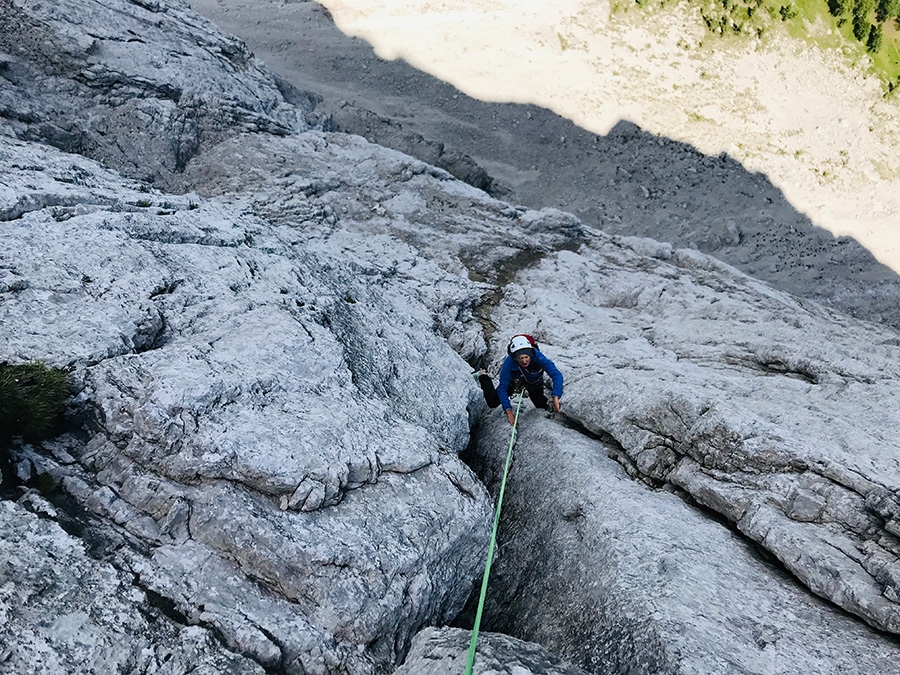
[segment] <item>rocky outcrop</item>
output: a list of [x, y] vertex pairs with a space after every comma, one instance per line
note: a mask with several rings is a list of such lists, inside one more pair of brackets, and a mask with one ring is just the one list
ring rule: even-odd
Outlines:
[[[485, 610], [484, 629], [536, 642], [591, 673], [720, 673], [765, 672], [801, 672], [810, 674], [896, 672], [897, 644], [799, 586], [776, 561], [673, 487], [653, 490], [633, 479], [614, 460], [623, 450], [611, 440], [593, 439], [567, 419], [532, 409], [526, 400], [506, 494], [498, 549]], [[498, 447], [508, 439], [509, 427], [504, 418], [491, 417], [481, 429], [479, 446]], [[486, 453], [483, 475], [498, 477], [501, 458]], [[827, 559], [815, 548], [804, 549], [799, 545], [793, 550], [815, 552], [824, 567]], [[859, 584], [848, 576], [843, 583]]]
[[[335, 131], [360, 135], [374, 143], [397, 150], [445, 170], [455, 177], [473, 186], [499, 197], [506, 190], [495, 183], [491, 176], [469, 156], [446, 146], [443, 142], [428, 139], [414, 132], [406, 130], [401, 123], [344, 101], [329, 112], [328, 117]], [[322, 109], [327, 110], [331, 107], [326, 104]]]
[[[654, 487], [686, 492], [696, 502], [720, 514], [751, 541], [763, 548], [813, 591], [883, 631], [897, 633], [900, 617], [894, 573], [900, 551], [893, 514], [900, 480], [897, 470], [897, 422], [883, 413], [896, 407], [897, 331], [854, 321], [784, 294], [698, 253], [639, 239], [601, 241], [575, 253], [562, 253], [519, 275], [519, 290], [507, 289], [511, 300], [492, 315], [501, 327], [531, 330], [569, 378], [565, 398], [567, 418], [592, 434], [614, 443], [605, 452], [619, 461], [631, 477]], [[544, 478], [557, 463], [557, 452], [548, 452], [538, 473]], [[561, 555], [565, 560], [597, 548], [586, 543]], [[568, 562], [560, 562], [559, 577], [571, 578]], [[516, 636], [548, 644], [527, 631]], [[573, 468], [562, 475], [583, 475]]]
[[[214, 628], [231, 647], [288, 672], [316, 672], [316, 663], [342, 664], [358, 673], [396, 659], [422, 623], [448, 621], [463, 603], [483, 550], [489, 508], [484, 491], [456, 456], [468, 443], [468, 380], [461, 359], [431, 331], [431, 315], [398, 287], [385, 295], [359, 281], [339, 259], [296, 246], [297, 231], [267, 225], [250, 213], [195, 197], [171, 198], [165, 206], [133, 207], [127, 202], [138, 197], [93, 163], [81, 159], [79, 195], [67, 195], [64, 181], [52, 200], [69, 206], [34, 210], [4, 224], [2, 257], [11, 275], [22, 281], [1, 306], [4, 324], [12, 328], [4, 343], [4, 359], [39, 359], [73, 369], [80, 393], [74, 404], [92, 418], [90, 439], [66, 438], [51, 457], [25, 449], [19, 453], [19, 473], [49, 475], [130, 546], [117, 547], [114, 558], [152, 591], [170, 599], [190, 621]], [[46, 148], [7, 142], [4, 156], [32, 167], [23, 171], [6, 162], [3, 173], [14, 178], [13, 194], [53, 194], [55, 178], [71, 170], [71, 158]], [[404, 317], [389, 327], [380, 321], [389, 314]], [[396, 632], [406, 623], [406, 639]]]
[[181, 626], [144, 609], [153, 605], [153, 594], [141, 588], [135, 577], [89, 556], [80, 540], [65, 533], [54, 521], [56, 509], [35, 493], [27, 493], [19, 504], [0, 500], [0, 518], [4, 535], [0, 542], [0, 558], [5, 563], [0, 578], [0, 611], [2, 615], [0, 669], [3, 673], [132, 672], [171, 674], [193, 672], [215, 672], [252, 675], [262, 675], [264, 670], [255, 660], [226, 651], [211, 632], [198, 626]]
[[264, 70], [242, 42], [221, 33], [212, 23], [194, 13], [185, 3], [150, 0], [109, 5], [93, 2], [40, 5], [13, 0], [0, 1], [0, 75], [6, 84], [0, 89], [0, 114], [6, 133], [98, 160], [128, 176], [163, 185], [205, 147], [243, 130], [284, 134], [307, 128], [306, 109], [286, 104], [274, 77]]
[[[364, 137], [435, 164], [436, 148], [447, 147], [489, 172], [493, 194], [533, 208], [558, 207], [611, 234], [648, 237], [705, 252], [781, 289], [865, 319], [900, 327], [900, 277], [851, 236], [835, 236], [808, 214], [820, 211], [832, 225], [868, 215], [886, 228], [881, 195], [896, 192], [880, 154], [897, 126], [895, 106], [881, 97], [881, 86], [834, 70], [815, 49], [796, 60], [796, 44], [773, 40], [760, 50], [754, 40], [729, 46], [708, 37], [700, 15], [682, 4], [609, 14], [608, 3], [567, 7], [554, 14], [565, 42], [580, 48], [558, 51], [559, 40], [535, 38], [545, 30], [540, 11], [515, 27], [522, 45], [500, 39], [484, 26], [503, 19], [484, 2], [473, 8], [471, 39], [448, 39], [459, 25], [451, 5], [408, 16], [396, 5], [328, 3], [339, 22], [319, 3], [247, 0], [192, 0], [192, 7], [242, 39], [282, 77], [323, 95], [319, 108]], [[482, 73], [503, 73], [502, 80], [520, 83], [516, 100], [526, 99], [535, 74], [518, 68], [527, 61], [512, 56], [532, 38], [547, 75], [557, 69], [557, 86], [582, 67], [590, 75], [589, 96], [581, 85], [568, 88], [579, 104], [562, 96], [552, 109], [523, 104], [473, 98], [432, 74], [457, 68], [452, 80], [468, 91], [486, 84]], [[615, 109], [644, 111], [645, 129], [622, 119], [602, 135]], [[413, 26], [436, 39], [433, 49], [408, 62], [416, 52]], [[478, 37], [501, 46], [475, 67]], [[797, 192], [786, 197], [778, 186], [822, 195], [798, 207]], [[848, 120], [857, 119], [859, 144], [833, 141], [846, 137]], [[737, 57], [747, 66], [740, 83], [726, 74]], [[669, 127], [683, 139], [701, 138], [700, 145], [675, 140], [659, 130]], [[784, 94], [795, 95], [810, 116], [804, 119]], [[861, 195], [857, 207], [839, 196], [842, 189]], [[594, 118], [593, 132], [569, 120]], [[379, 41], [375, 49], [364, 39], [343, 34], [342, 29]], [[777, 87], [766, 81], [764, 73], [780, 73]], [[407, 31], [378, 30], [396, 21]], [[711, 156], [701, 150], [714, 147], [731, 149]], [[646, 78], [653, 86], [637, 85], [631, 76]], [[807, 82], [841, 90], [841, 97]], [[470, 174], [444, 167], [465, 181]], [[649, 48], [654, 54], [650, 61], [639, 55]], [[548, 93], [540, 86], [530, 100]], [[592, 62], [591, 48], [605, 65]], [[581, 105], [594, 97], [600, 107]], [[807, 105], [812, 100], [828, 101], [822, 106]], [[872, 170], [847, 169], [871, 164]], [[885, 179], [882, 189], [869, 183]]]
[[[463, 607], [483, 564], [491, 518], [489, 493], [458, 456], [471, 446], [470, 426], [480, 423], [479, 450], [488, 469], [506, 428], [484, 410], [469, 375], [471, 365], [496, 364], [496, 331], [530, 330], [567, 375], [565, 410], [577, 430], [566, 430], [532, 412], [524, 417], [489, 620], [590, 670], [654, 668], [721, 672], [721, 644], [734, 649], [733, 667], [749, 668], [775, 651], [792, 664], [807, 658], [823, 673], [855, 661], [875, 671], [896, 660], [896, 644], [806, 593], [796, 580], [883, 631], [897, 632], [897, 423], [879, 411], [896, 408], [897, 331], [852, 320], [774, 290], [702, 255], [647, 240], [611, 238], [556, 210], [533, 211], [501, 202], [432, 166], [353, 136], [309, 128], [306, 112], [284, 100], [286, 89], [247, 54], [239, 63], [208, 46], [233, 44], [176, 2], [90, 4], [26, 2], [0, 3], [6, 82], [0, 147], [0, 362], [42, 361], [70, 372], [76, 391], [62, 436], [39, 443], [14, 443], [18, 503], [3, 503], [3, 516], [18, 533], [2, 551], [4, 597], [32, 598], [4, 634], [3, 667], [44, 651], [43, 672], [63, 672], [74, 648], [57, 628], [28, 628], [46, 614], [66, 616], [96, 638], [78, 645], [78, 663], [123, 669], [146, 657], [146, 672], [185, 673], [201, 665], [238, 672], [377, 674], [400, 665], [420, 628], [451, 623]], [[586, 500], [613, 476], [641, 521], [606, 521]], [[48, 570], [69, 593], [44, 601], [39, 578], [13, 562], [32, 544], [35, 554], [63, 562]], [[500, 638], [495, 656], [536, 668], [546, 657]], [[679, 490], [731, 521], [733, 530], [658, 489]], [[167, 141], [186, 138], [166, 121], [184, 115], [192, 150], [179, 156]], [[97, 614], [93, 596], [119, 596], [116, 620]], [[793, 576], [758, 562], [746, 541], [772, 553]], [[628, 580], [595, 576], [618, 565], [647, 566]], [[62, 119], [88, 144], [56, 143]], [[673, 581], [649, 605], [654, 569]], [[701, 604], [687, 590], [706, 581], [717, 580]], [[168, 82], [191, 97], [158, 98]], [[84, 69], [102, 74], [96, 87], [85, 85]], [[107, 581], [64, 571], [89, 567]], [[526, 472], [522, 457], [533, 451], [538, 463]], [[789, 611], [796, 625], [765, 617]], [[632, 478], [603, 456], [616, 457]], [[546, 493], [566, 497], [561, 508]]]
[[[472, 675], [486, 675], [490, 673], [510, 673], [514, 675], [587, 675], [584, 671], [560, 660], [538, 645], [526, 643], [501, 634], [480, 633]], [[446, 628], [426, 628], [417, 635], [412, 644], [409, 656], [401, 667], [394, 671], [395, 675], [454, 675], [465, 671], [471, 633], [460, 629]]]

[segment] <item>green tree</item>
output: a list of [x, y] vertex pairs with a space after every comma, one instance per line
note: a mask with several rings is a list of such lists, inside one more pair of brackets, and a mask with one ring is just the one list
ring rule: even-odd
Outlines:
[[858, 41], [862, 41], [868, 34], [870, 24], [866, 21], [855, 15], [853, 16], [853, 32], [854, 36]]
[[868, 37], [871, 25], [869, 19], [870, 14], [874, 11], [877, 0], [854, 0], [853, 9], [853, 33], [856, 39], [861, 42], [865, 41]]
[[900, 0], [878, 0], [876, 8], [876, 18], [878, 22], [883, 24], [885, 22], [889, 19], [900, 15]]
[[827, 1], [829, 11], [833, 16], [838, 17], [846, 14], [851, 8], [851, 4], [850, 0], [829, 0]]
[[798, 13], [797, 9], [791, 4], [782, 5], [779, 11], [782, 21], [786, 21], [796, 17]]
[[882, 46], [883, 34], [882, 24], [876, 24], [871, 27], [867, 40], [866, 45], [867, 50], [872, 53], [877, 53]]

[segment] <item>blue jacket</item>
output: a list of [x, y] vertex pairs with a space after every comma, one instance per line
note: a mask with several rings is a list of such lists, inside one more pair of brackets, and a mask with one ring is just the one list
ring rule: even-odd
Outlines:
[[509, 354], [506, 358], [500, 372], [499, 378], [498, 395], [504, 410], [512, 408], [509, 397], [508, 389], [512, 381], [518, 378], [524, 379], [528, 387], [542, 384], [544, 371], [548, 374], [552, 381], [552, 391], [551, 396], [561, 397], [563, 390], [563, 376], [552, 361], [538, 350], [534, 349], [534, 355], [527, 369], [523, 369]]

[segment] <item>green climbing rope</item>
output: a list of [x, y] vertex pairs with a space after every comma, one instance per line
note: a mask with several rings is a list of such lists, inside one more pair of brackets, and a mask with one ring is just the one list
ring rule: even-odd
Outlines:
[[497, 535], [499, 521], [506, 482], [512, 456], [512, 452], [516, 437], [517, 425], [520, 408], [524, 394], [524, 390], [519, 394], [503, 475], [496, 506], [491, 537], [488, 549], [487, 557], [473, 629], [469, 647], [465, 675], [472, 675], [476, 650], [476, 646], [487, 588], [489, 576]]

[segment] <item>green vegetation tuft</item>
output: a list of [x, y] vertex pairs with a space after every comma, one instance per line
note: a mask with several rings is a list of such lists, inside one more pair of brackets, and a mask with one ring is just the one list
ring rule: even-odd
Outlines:
[[61, 418], [66, 399], [70, 393], [69, 379], [66, 373], [60, 369], [50, 368], [39, 362], [18, 365], [0, 364], [0, 440], [21, 436], [27, 439], [38, 439], [51, 433], [56, 427]]
[[[789, 34], [814, 46], [825, 49], [841, 49], [852, 64], [867, 56], [873, 72], [882, 79], [889, 92], [900, 86], [900, 0], [688, 0], [700, 9], [701, 16], [709, 31], [719, 35], [743, 35], [761, 38], [778, 27], [784, 28]], [[674, 0], [612, 0], [612, 12], [620, 12], [639, 6], [649, 10], [671, 4]]]

